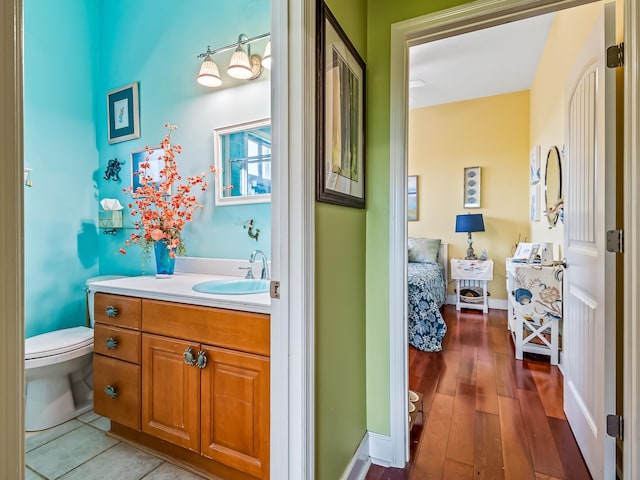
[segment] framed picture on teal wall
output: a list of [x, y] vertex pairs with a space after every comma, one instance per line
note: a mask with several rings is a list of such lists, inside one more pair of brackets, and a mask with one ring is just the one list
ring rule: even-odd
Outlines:
[[111, 90], [107, 93], [108, 140], [108, 144], [112, 144], [133, 139], [140, 138], [138, 81], [119, 88]]
[[[157, 190], [161, 181], [166, 178], [160, 176], [160, 171], [165, 167], [164, 154], [164, 149], [159, 145], [155, 147], [131, 151], [132, 185], [134, 193], [141, 184], [140, 177], [145, 176], [148, 182], [155, 183]], [[170, 187], [166, 194], [170, 196], [171, 192]]]
[[317, 108], [316, 197], [317, 201], [358, 208], [365, 208], [365, 63], [325, 3], [320, 0], [318, 4], [317, 27]]

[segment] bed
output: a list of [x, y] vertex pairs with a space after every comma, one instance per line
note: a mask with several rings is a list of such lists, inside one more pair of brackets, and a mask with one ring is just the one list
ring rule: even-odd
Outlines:
[[[423, 351], [437, 352], [442, 350], [442, 344], [447, 328], [440, 310], [446, 299], [446, 287], [448, 278], [448, 244], [438, 242], [437, 255], [412, 255], [412, 240], [428, 240], [409, 238], [408, 288], [408, 339], [411, 346]], [[430, 246], [435, 249], [434, 245]]]

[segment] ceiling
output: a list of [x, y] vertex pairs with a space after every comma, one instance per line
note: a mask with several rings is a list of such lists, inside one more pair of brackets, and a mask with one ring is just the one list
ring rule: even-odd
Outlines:
[[548, 14], [439, 40], [409, 48], [410, 74], [409, 105], [412, 109], [530, 89], [553, 19], [553, 14]]

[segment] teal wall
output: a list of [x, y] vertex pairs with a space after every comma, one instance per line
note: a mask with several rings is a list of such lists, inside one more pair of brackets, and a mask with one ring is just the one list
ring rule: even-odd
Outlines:
[[[225, 89], [206, 89], [195, 82], [201, 61], [195, 57], [210, 45], [215, 48], [235, 42], [240, 32], [252, 36], [270, 31], [270, 2], [266, 0], [191, 0], [186, 7], [168, 0], [111, 0], [103, 3], [90, 0], [25, 0], [25, 166], [32, 168], [33, 187], [25, 189], [25, 275], [26, 337], [85, 322], [84, 281], [98, 274], [149, 274], [155, 270], [151, 262], [144, 262], [139, 247], [130, 248], [126, 256], [116, 253], [133, 230], [125, 228], [112, 237], [97, 230], [99, 199], [118, 198], [125, 207], [130, 199], [121, 191], [131, 183], [130, 151], [159, 144], [165, 133], [165, 121], [180, 126], [172, 139], [184, 147], [178, 163], [182, 176], [200, 173], [213, 163], [213, 129], [270, 116], [270, 84], [268, 71], [260, 80]], [[270, 254], [271, 204], [215, 207], [213, 181], [210, 176], [210, 189], [199, 198], [205, 207], [185, 229], [184, 238], [189, 256], [245, 258], [257, 247]], [[141, 138], [111, 145], [107, 144], [106, 91], [135, 81], [139, 81]], [[123, 160], [120, 182], [104, 181], [103, 176], [109, 159]], [[242, 225], [251, 218], [260, 230], [259, 241], [251, 240]], [[125, 208], [125, 226], [133, 226]]]
[[24, 197], [25, 255], [25, 325], [27, 337], [55, 329], [83, 324], [85, 320], [84, 281], [98, 273], [97, 233], [94, 227], [97, 211], [96, 171], [98, 163], [94, 122], [96, 106], [93, 90], [97, 71], [97, 4], [83, 0], [56, 0], [55, 5], [47, 0], [26, 0], [24, 4], [24, 129], [25, 167], [32, 168], [32, 187], [25, 187]]
[[[365, 289], [367, 280], [365, 268], [366, 242], [366, 211], [323, 203], [317, 203], [315, 210], [316, 253], [315, 320], [316, 412], [316, 479], [321, 480], [340, 479], [366, 432], [366, 312]], [[366, 0], [328, 0], [329, 7], [366, 63], [367, 58], [366, 37]], [[367, 196], [373, 192], [367, 188]]]

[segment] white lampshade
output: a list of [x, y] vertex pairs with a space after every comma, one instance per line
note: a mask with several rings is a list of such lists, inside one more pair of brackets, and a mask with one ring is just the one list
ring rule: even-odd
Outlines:
[[229, 65], [227, 69], [227, 73], [231, 76], [238, 79], [247, 79], [252, 78], [253, 74], [250, 63], [247, 53], [243, 50], [241, 46], [239, 46], [234, 52], [231, 58]]
[[266, 46], [265, 48], [264, 55], [262, 59], [262, 66], [270, 71], [271, 67], [271, 42], [269, 41]]
[[210, 55], [207, 55], [204, 60], [197, 78], [197, 82], [202, 85], [208, 87], [217, 87], [223, 84], [222, 82], [217, 65], [213, 61]]

